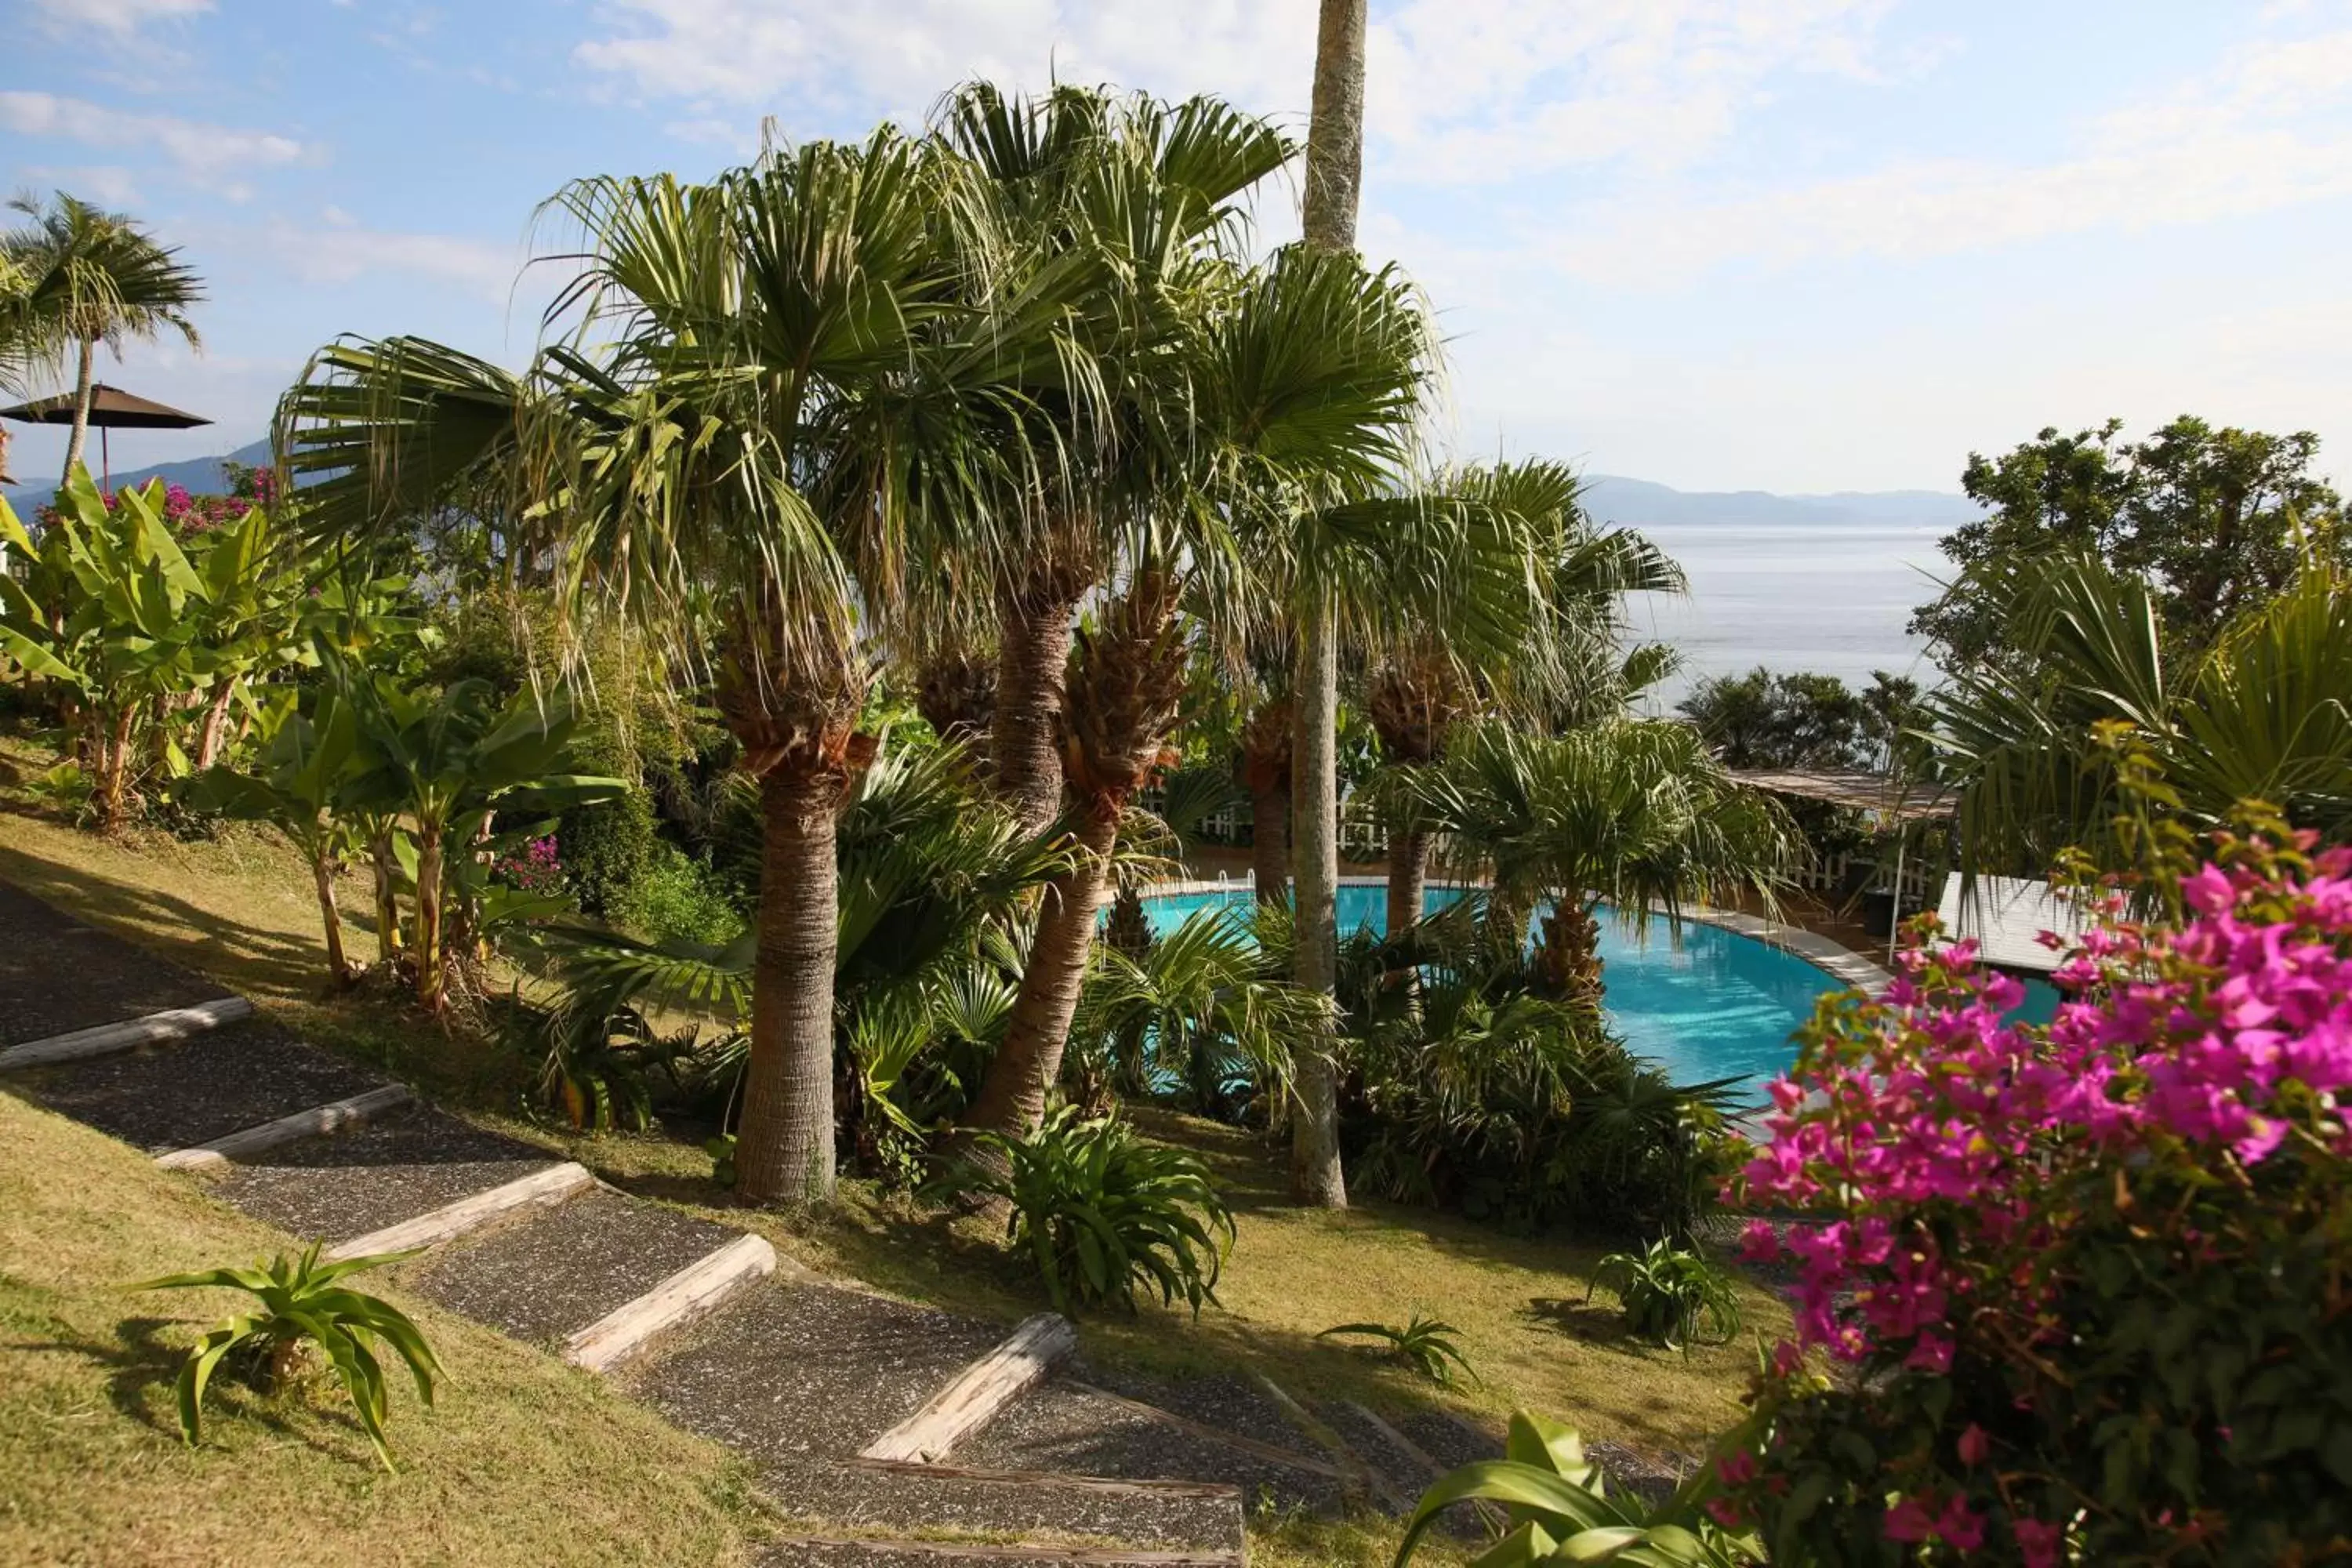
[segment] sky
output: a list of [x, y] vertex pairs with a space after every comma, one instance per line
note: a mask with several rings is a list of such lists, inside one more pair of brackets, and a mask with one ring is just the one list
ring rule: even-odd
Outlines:
[[[2352, 300], [2340, 278], [2352, 231], [2352, 0], [1371, 0], [1363, 248], [1421, 283], [1450, 342], [1445, 440], [1467, 456], [1535, 452], [1688, 489], [1953, 489], [1966, 454], [2119, 416], [2136, 431], [2179, 414], [2323, 437], [2322, 468], [2352, 476]], [[958, 80], [1112, 82], [1171, 97], [1211, 90], [1305, 133], [1315, 0], [0, 0], [0, 185], [68, 191], [138, 216], [207, 279], [202, 347], [134, 345], [100, 378], [215, 418], [205, 430], [122, 435], [116, 468], [218, 453], [253, 439], [312, 351], [339, 334], [420, 333], [518, 364], [533, 345], [548, 274], [522, 264], [564, 237], [532, 222], [536, 206], [572, 177], [667, 170], [706, 176], [754, 153], [765, 116], [786, 139], [861, 135], [884, 117], [914, 123]], [[63, 440], [35, 429], [16, 443], [19, 478], [55, 467]], [[1287, 185], [1259, 204], [1266, 243], [1297, 230]]]

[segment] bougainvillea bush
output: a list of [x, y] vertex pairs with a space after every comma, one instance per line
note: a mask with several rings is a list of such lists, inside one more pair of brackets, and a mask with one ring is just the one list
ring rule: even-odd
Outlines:
[[2097, 929], [2055, 976], [2072, 998], [2046, 1030], [2004, 1024], [2020, 987], [1979, 967], [1971, 943], [1914, 950], [1882, 1001], [1846, 998], [1822, 1008], [1790, 1078], [1774, 1086], [1769, 1140], [1744, 1173], [1745, 1201], [1806, 1222], [1750, 1225], [1750, 1257], [1794, 1257], [1799, 1337], [1765, 1358], [1747, 1423], [1717, 1462], [1717, 1517], [1759, 1531], [1776, 1563], [2288, 1564], [2352, 1561], [2352, 855], [2283, 836], [2218, 840], [2213, 858], [2170, 890], [2177, 915], [2136, 923], [2111, 897]]

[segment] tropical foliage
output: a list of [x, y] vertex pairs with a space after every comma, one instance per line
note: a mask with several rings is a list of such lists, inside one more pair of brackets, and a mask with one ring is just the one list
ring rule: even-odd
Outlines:
[[1726, 1343], [1738, 1334], [1741, 1321], [1738, 1292], [1731, 1279], [1702, 1253], [1662, 1237], [1639, 1253], [1621, 1252], [1604, 1257], [1595, 1269], [1589, 1292], [1606, 1288], [1619, 1298], [1631, 1333], [1685, 1351], [1694, 1344]]
[[1236, 1229], [1232, 1215], [1198, 1159], [1181, 1150], [1147, 1142], [1123, 1121], [1082, 1118], [1076, 1108], [1065, 1107], [1022, 1138], [985, 1131], [976, 1137], [978, 1158], [957, 1163], [934, 1190], [991, 1198], [1009, 1206], [1011, 1244], [1030, 1256], [1057, 1310], [1111, 1303], [1132, 1309], [1137, 1290], [1157, 1294], [1164, 1305], [1181, 1300], [1195, 1312], [1215, 1299], [1214, 1286]]
[[1510, 1522], [1503, 1537], [1473, 1560], [1473, 1568], [1508, 1568], [1542, 1563], [1623, 1564], [1625, 1568], [1734, 1568], [1766, 1561], [1751, 1539], [1734, 1534], [1692, 1507], [1685, 1495], [1655, 1509], [1622, 1494], [1612, 1495], [1600, 1467], [1587, 1457], [1576, 1432], [1525, 1411], [1511, 1417], [1505, 1458], [1475, 1462], [1450, 1472], [1425, 1493], [1411, 1516], [1395, 1563], [1402, 1568], [1447, 1510], [1467, 1502], [1502, 1508]]
[[1349, 1337], [1369, 1339], [1386, 1344], [1390, 1355], [1414, 1369], [1420, 1375], [1440, 1385], [1450, 1385], [1457, 1373], [1476, 1380], [1458, 1341], [1459, 1329], [1441, 1320], [1417, 1313], [1402, 1327], [1374, 1322], [1360, 1322], [1337, 1325], [1320, 1331], [1316, 1338]]
[[1978, 966], [1970, 943], [1914, 948], [1886, 998], [1824, 1006], [1744, 1177], [1748, 1201], [1803, 1213], [1782, 1242], [1760, 1221], [1750, 1232], [1751, 1256], [1791, 1255], [1799, 1269], [1797, 1337], [1766, 1359], [1749, 1420], [1722, 1463], [1729, 1514], [1759, 1525], [1779, 1563], [1973, 1562], [2248, 1564], [2324, 1560], [2352, 1534], [2352, 1447], [2343, 1418], [2352, 1358], [2342, 1283], [2352, 1257], [2352, 1132], [2345, 1110], [2352, 1071], [2352, 854], [2259, 818], [2153, 900], [2180, 912], [2144, 923], [2124, 920], [2121, 893], [2058, 977], [2074, 995], [2047, 1029], [2004, 1023], [2019, 986]]
[[199, 1441], [202, 1400], [214, 1373], [226, 1363], [264, 1392], [281, 1392], [299, 1381], [303, 1355], [311, 1351], [325, 1355], [352, 1402], [356, 1417], [387, 1471], [394, 1468], [383, 1429], [387, 1405], [384, 1369], [375, 1346], [386, 1347], [409, 1369], [421, 1400], [430, 1407], [441, 1368], [419, 1330], [391, 1303], [341, 1283], [353, 1274], [398, 1261], [414, 1254], [391, 1252], [320, 1263], [321, 1244], [314, 1244], [297, 1258], [283, 1255], [249, 1268], [226, 1267], [163, 1277], [127, 1286], [125, 1289], [235, 1289], [256, 1297], [257, 1310], [231, 1316], [206, 1332], [184, 1361], [176, 1386], [182, 1436], [192, 1447]]

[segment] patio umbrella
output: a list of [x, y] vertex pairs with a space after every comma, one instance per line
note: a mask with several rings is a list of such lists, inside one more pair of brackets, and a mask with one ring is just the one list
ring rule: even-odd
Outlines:
[[[186, 428], [208, 425], [209, 420], [101, 384], [92, 384], [89, 425], [100, 430], [103, 486], [110, 490], [110, 457], [107, 448], [107, 432], [114, 427], [142, 429]], [[27, 423], [70, 426], [74, 421], [75, 399], [71, 393], [66, 393], [0, 409], [0, 417]]]

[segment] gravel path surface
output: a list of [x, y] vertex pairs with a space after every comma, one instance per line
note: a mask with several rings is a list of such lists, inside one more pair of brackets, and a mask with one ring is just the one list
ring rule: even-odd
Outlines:
[[1122, 1369], [1072, 1368], [1071, 1377], [1202, 1423], [1328, 1463], [1328, 1452], [1294, 1423], [1255, 1380], [1238, 1373], [1158, 1380]]
[[430, 1107], [412, 1106], [371, 1124], [270, 1151], [224, 1176], [215, 1189], [236, 1207], [299, 1236], [336, 1241], [368, 1233], [499, 1185], [555, 1163], [545, 1150], [485, 1131]]
[[219, 998], [226, 993], [224, 985], [181, 969], [120, 939], [77, 921], [22, 890], [0, 881], [0, 1046], [20, 1043]]
[[763, 1468], [789, 1468], [814, 1458], [847, 1458], [919, 1408], [946, 1380], [1003, 1338], [1006, 1328], [837, 1287], [778, 1282], [750, 1290], [625, 1375], [633, 1390], [682, 1426], [730, 1446]]
[[765, 1468], [762, 1484], [778, 1500], [807, 1519], [810, 1531], [833, 1527], [845, 1533], [924, 1529], [1025, 1536], [1046, 1532], [1093, 1537], [1153, 1549], [1220, 1548], [1238, 1551], [1243, 1543], [1240, 1499], [1108, 1492], [1052, 1484], [989, 1481], [872, 1469], [820, 1461], [803, 1461]]
[[1438, 1411], [1418, 1411], [1391, 1418], [1391, 1424], [1438, 1463], [1450, 1469], [1474, 1461], [1504, 1457], [1504, 1439], [1499, 1430], [1490, 1434], [1469, 1424], [1466, 1419]]
[[1026, 1556], [947, 1552], [909, 1544], [863, 1542], [825, 1545], [796, 1542], [776, 1546], [756, 1560], [759, 1568], [1073, 1568], [1074, 1562], [1118, 1563], [1119, 1557]]
[[49, 1108], [152, 1152], [184, 1148], [379, 1087], [386, 1080], [303, 1044], [272, 1025], [250, 1020], [221, 1027], [183, 1042], [10, 1075]]
[[1344, 1496], [1339, 1480], [1258, 1458], [1086, 1393], [1055, 1379], [1033, 1391], [955, 1450], [950, 1462], [993, 1468], [1051, 1470], [1094, 1476], [1218, 1481], [1239, 1487], [1247, 1510], [1269, 1500], [1278, 1508], [1304, 1507], [1326, 1512], [1337, 1511]]
[[413, 1282], [421, 1292], [459, 1312], [525, 1342], [561, 1339], [600, 1320], [678, 1270], [732, 1241], [739, 1233], [665, 1207], [605, 1191], [593, 1190], [549, 1211], [488, 1231], [469, 1244], [457, 1245], [418, 1266]]

